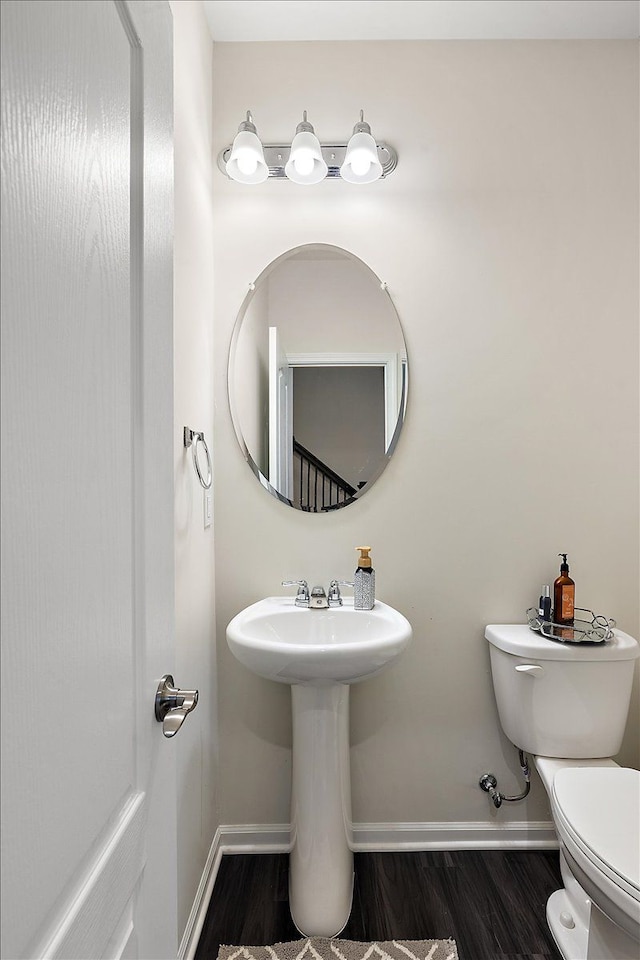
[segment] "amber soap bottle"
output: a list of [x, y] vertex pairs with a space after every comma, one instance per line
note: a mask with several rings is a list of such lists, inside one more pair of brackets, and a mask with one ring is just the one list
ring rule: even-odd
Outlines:
[[567, 554], [559, 554], [563, 559], [560, 568], [560, 574], [554, 583], [554, 621], [559, 624], [566, 625], [571, 625], [574, 621], [575, 589], [575, 584], [569, 575], [569, 568], [567, 560]]

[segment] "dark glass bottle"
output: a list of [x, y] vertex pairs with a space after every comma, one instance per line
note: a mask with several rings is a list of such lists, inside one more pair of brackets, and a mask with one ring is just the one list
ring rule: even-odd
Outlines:
[[566, 554], [559, 554], [563, 559], [560, 569], [560, 574], [554, 583], [554, 622], [564, 625], [572, 625], [574, 621], [575, 589], [575, 584], [569, 575], [569, 568]]

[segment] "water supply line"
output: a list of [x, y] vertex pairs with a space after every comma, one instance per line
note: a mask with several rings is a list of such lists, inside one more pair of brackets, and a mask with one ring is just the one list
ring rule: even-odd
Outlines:
[[498, 808], [502, 805], [503, 801], [512, 802], [519, 801], [525, 798], [530, 792], [530, 771], [526, 755], [521, 749], [518, 749], [519, 759], [523, 777], [525, 781], [525, 786], [523, 792], [516, 796], [505, 796], [497, 790], [497, 779], [493, 774], [489, 773], [483, 775], [479, 782], [480, 788], [489, 794], [495, 807]]

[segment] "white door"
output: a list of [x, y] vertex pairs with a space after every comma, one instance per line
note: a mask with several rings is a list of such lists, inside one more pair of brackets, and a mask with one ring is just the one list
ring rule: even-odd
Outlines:
[[168, 3], [149, 0], [2, 0], [2, 808], [2, 957], [163, 959], [177, 956], [174, 746], [153, 716], [157, 682], [173, 666], [172, 311], [172, 26]]
[[269, 329], [269, 482], [281, 494], [290, 500], [293, 496], [293, 383], [290, 366], [277, 327], [272, 325]]

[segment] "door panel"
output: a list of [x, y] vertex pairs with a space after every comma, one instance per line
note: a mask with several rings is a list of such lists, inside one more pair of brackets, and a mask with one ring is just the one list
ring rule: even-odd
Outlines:
[[[171, 256], [171, 24], [167, 3], [57, 0], [2, 3], [3, 190], [2, 377], [3, 777], [3, 956], [84, 958], [130, 954], [157, 958], [175, 955], [175, 794], [170, 749], [152, 715], [157, 679], [172, 668], [173, 646]], [[169, 871], [155, 931], [145, 917], [147, 873], [158, 887], [157, 869]], [[157, 777], [170, 789], [158, 798]], [[163, 843], [161, 868], [152, 860]]]

